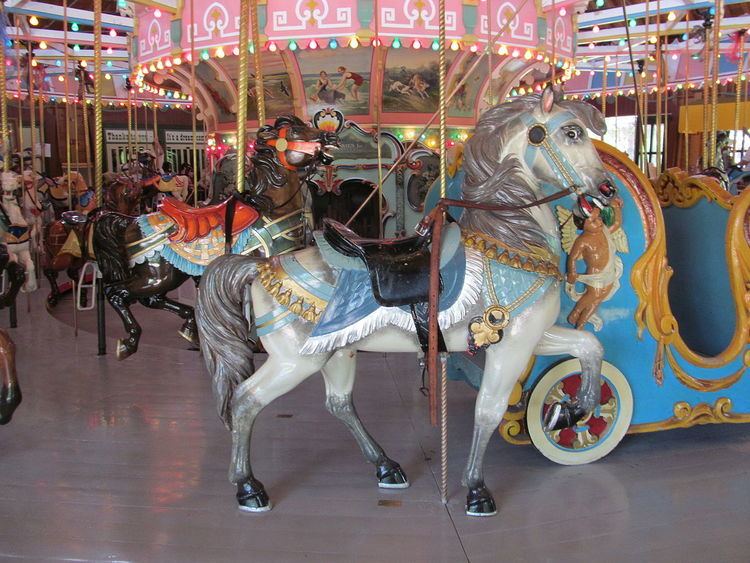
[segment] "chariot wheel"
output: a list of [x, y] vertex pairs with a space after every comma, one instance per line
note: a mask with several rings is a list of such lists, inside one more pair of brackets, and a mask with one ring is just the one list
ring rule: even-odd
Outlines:
[[543, 422], [547, 409], [556, 401], [564, 402], [575, 398], [581, 383], [580, 361], [571, 359], [558, 364], [547, 371], [536, 384], [529, 398], [526, 419], [529, 436], [534, 446], [547, 458], [562, 465], [580, 465], [595, 461], [605, 456], [615, 448], [625, 435], [630, 425], [633, 409], [633, 395], [627, 380], [621, 371], [606, 361], [602, 363], [602, 379], [601, 400], [594, 413], [571, 428], [546, 432]]

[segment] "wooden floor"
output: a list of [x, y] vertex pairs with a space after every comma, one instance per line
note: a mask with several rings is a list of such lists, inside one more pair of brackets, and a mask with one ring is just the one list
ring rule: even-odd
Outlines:
[[[342, 425], [324, 411], [322, 380], [317, 375], [265, 410], [256, 425], [253, 458], [256, 474], [265, 484], [275, 505], [272, 512], [256, 516], [238, 512], [227, 476], [230, 441], [215, 412], [208, 379], [197, 351], [156, 345], [161, 312], [138, 311], [147, 318], [141, 352], [119, 364], [112, 355], [96, 357], [94, 335], [83, 331], [76, 340], [70, 327], [44, 312], [41, 292], [32, 297], [32, 313], [21, 312], [19, 329], [11, 331], [19, 349], [18, 365], [25, 399], [10, 426], [0, 427], [0, 558], [124, 561], [573, 561], [750, 561], [750, 427], [725, 425], [629, 437], [606, 459], [585, 467], [564, 467], [552, 464], [530, 447], [509, 446], [498, 437], [490, 445], [486, 467], [487, 481], [500, 505], [497, 518], [470, 519], [463, 514], [464, 494], [459, 478], [469, 445], [474, 392], [461, 383], [450, 383], [450, 505], [439, 502], [437, 432], [427, 425], [426, 400], [418, 393], [418, 371], [413, 356], [361, 354], [355, 398], [363, 420], [382, 445], [407, 470], [412, 486], [403, 492], [378, 490], [373, 472]], [[109, 334], [114, 337], [122, 329], [110, 323]], [[170, 332], [180, 325], [166, 317]], [[0, 318], [7, 326], [7, 311]]]

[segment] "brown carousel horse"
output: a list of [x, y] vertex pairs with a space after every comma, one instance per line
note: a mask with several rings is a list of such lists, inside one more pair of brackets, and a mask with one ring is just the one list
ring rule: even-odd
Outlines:
[[98, 265], [102, 273], [106, 297], [123, 322], [129, 337], [118, 341], [117, 356], [122, 360], [137, 351], [142, 329], [129, 308], [136, 301], [150, 308], [168, 310], [185, 321], [179, 334], [195, 345], [198, 341], [193, 308], [168, 298], [167, 294], [191, 278], [197, 281], [210, 261], [225, 253], [246, 254], [265, 244], [255, 228], [263, 218], [259, 210], [267, 210], [270, 206], [265, 191], [286, 186], [291, 173], [303, 179], [309, 177], [319, 166], [333, 161], [325, 151], [329, 147], [338, 145], [338, 135], [309, 126], [295, 116], [278, 117], [273, 126], [264, 126], [258, 131], [254, 154], [245, 179], [245, 192], [235, 193], [221, 204], [200, 208], [193, 208], [173, 198], [166, 198], [159, 211], [134, 218], [106, 211], [99, 213], [94, 221], [93, 247]]
[[[57, 282], [59, 272], [66, 271], [70, 279], [78, 282], [80, 269], [90, 257], [91, 239], [91, 222], [87, 221], [82, 209], [78, 208], [75, 213], [60, 212], [60, 217], [46, 226], [44, 233], [45, 267], [43, 271], [50, 284], [50, 293], [47, 298], [48, 306], [55, 307], [63, 292]], [[106, 186], [103, 191], [103, 208], [123, 215], [132, 215], [137, 213], [143, 190], [141, 183], [134, 181], [127, 176], [118, 174], [105, 174], [104, 179]]]

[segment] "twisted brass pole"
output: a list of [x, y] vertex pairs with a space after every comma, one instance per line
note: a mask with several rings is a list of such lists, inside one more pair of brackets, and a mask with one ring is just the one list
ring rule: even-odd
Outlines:
[[[261, 128], [265, 123], [266, 119], [265, 114], [265, 99], [263, 73], [262, 67], [260, 39], [258, 15], [258, 0], [251, 0], [252, 14], [252, 35], [255, 75], [256, 101], [257, 106], [258, 124]], [[247, 93], [243, 94], [246, 98]]]
[[[239, 59], [238, 97], [237, 104], [237, 149], [236, 172], [236, 187], [239, 192], [244, 192], [245, 164], [246, 142], [247, 108], [248, 80], [248, 43], [249, 11], [249, 0], [240, 0]], [[255, 52], [258, 52], [259, 46], [254, 45]]]
[[197, 139], [197, 131], [196, 122], [197, 118], [196, 111], [196, 67], [198, 63], [195, 58], [195, 32], [197, 28], [194, 7], [194, 0], [190, 0], [191, 22], [190, 42], [191, 64], [191, 70], [190, 83], [192, 100], [191, 107], [192, 147], [193, 171], [193, 192], [194, 206], [198, 208], [198, 184], [200, 175], [199, 171], [200, 165], [198, 158]]
[[[70, 125], [70, 104], [69, 81], [70, 77], [68, 43], [68, 21], [67, 17], [68, 9], [68, 4], [67, 0], [63, 0], [63, 34], [64, 40], [63, 51], [64, 61], [63, 66], [65, 93], [65, 106], [64, 110], [65, 118], [66, 154], [66, 174], [71, 173], [71, 148]], [[72, 210], [72, 195], [70, 189], [68, 189], [68, 208]]]
[[[447, 188], [447, 154], [446, 147], [447, 137], [446, 132], [447, 110], [446, 57], [446, 0], [440, 0], [439, 5], [439, 129], [440, 155], [440, 197], [445, 199]], [[445, 358], [441, 358], [440, 403], [440, 413], [441, 469], [440, 492], [443, 504], [447, 504], [448, 495], [447, 488], [447, 475], [448, 471], [447, 457], [448, 453], [447, 418], [447, 369]], [[489, 78], [491, 87], [492, 74]], [[434, 394], [435, 389], [429, 391]]]
[[721, 35], [720, 30], [720, 26], [723, 8], [723, 0], [716, 0], [715, 13], [713, 28], [713, 49], [711, 52], [711, 63], [712, 69], [711, 86], [712, 90], [711, 107], [711, 135], [710, 139], [711, 144], [710, 161], [710, 166], [717, 166], [716, 157], [717, 159], [717, 122], [718, 86], [720, 39]]
[[97, 206], [100, 207], [103, 205], [103, 183], [102, 185], [103, 164], [102, 160], [103, 154], [102, 89], [102, 75], [101, 71], [102, 63], [102, 43], [101, 39], [102, 31], [102, 0], [94, 0], [94, 116], [95, 138], [94, 171], [94, 182]]
[[710, 48], [709, 50], [708, 32], [710, 28], [706, 28], [704, 36], [704, 46], [703, 50], [704, 56], [704, 73], [703, 96], [703, 128], [701, 137], [703, 146], [702, 149], [702, 169], [710, 166], [709, 146], [710, 140], [710, 127], [708, 110], [709, 92]]
[[741, 103], [742, 83], [742, 79], [744, 71], [744, 47], [746, 30], [738, 30], [739, 52], [738, 68], [736, 77], [735, 100], [735, 110], [734, 129], [735, 133], [734, 142], [734, 150], [736, 153], [737, 147], [737, 131], [740, 131], [740, 114], [741, 110], [745, 113]]
[[[0, 41], [0, 52], [2, 56], [0, 63], [0, 135], [2, 136], [3, 168], [3, 172], [9, 172], [10, 168], [10, 138], [8, 125], [7, 94], [6, 58], [7, 54], [6, 41]], [[0, 2], [0, 21], [4, 21], [4, 3]]]

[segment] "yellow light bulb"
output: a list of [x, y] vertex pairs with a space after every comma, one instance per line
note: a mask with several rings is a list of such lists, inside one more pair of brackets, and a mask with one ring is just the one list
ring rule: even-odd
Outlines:
[[30, 25], [35, 26], [39, 25], [39, 21], [37, 17], [33, 15], [32, 15], [29, 20]]

